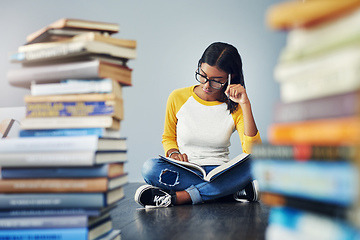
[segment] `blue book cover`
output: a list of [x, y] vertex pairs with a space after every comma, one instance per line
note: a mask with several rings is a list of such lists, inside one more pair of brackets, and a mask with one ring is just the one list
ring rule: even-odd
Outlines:
[[56, 229], [25, 229], [3, 230], [0, 231], [0, 240], [9, 240], [7, 239], [16, 240], [20, 239], [22, 240], [26, 240], [45, 239], [50, 240], [48, 239], [65, 240], [88, 240], [88, 232], [87, 228], [60, 228]]
[[69, 136], [78, 136], [95, 135], [99, 137], [113, 137], [120, 138], [120, 132], [117, 130], [110, 130], [103, 128], [75, 128], [73, 129], [55, 129], [33, 130], [20, 130], [19, 133], [19, 137], [48, 137]]
[[0, 209], [41, 209], [54, 208], [52, 209], [61, 208], [103, 208], [108, 206], [118, 201], [124, 197], [124, 191], [122, 187], [118, 188], [104, 193], [103, 192], [93, 193], [29, 193], [0, 194]]
[[252, 162], [252, 173], [254, 178], [258, 180], [259, 187], [262, 191], [271, 192], [307, 199], [327, 202], [344, 206], [350, 206], [356, 201], [359, 191], [359, 177], [355, 166], [351, 162], [305, 161], [307, 162], [278, 160], [270, 159], [254, 159]]
[[120, 100], [112, 101], [106, 100], [108, 101], [85, 101], [55, 102], [26, 102], [26, 117], [58, 117], [81, 116], [107, 115], [113, 116], [119, 119], [123, 119], [123, 114], [122, 103]]
[[103, 209], [108, 209], [103, 211], [99, 208], [88, 208], [90, 209], [82, 208], [66, 208], [52, 209], [48, 208], [42, 209], [0, 209], [0, 220], [1, 218], [10, 217], [18, 217], [39, 216], [73, 216], [78, 215], [95, 216], [99, 216], [104, 212], [105, 212], [114, 208], [114, 206], [111, 206], [111, 208], [105, 208]]
[[47, 215], [45, 216], [32, 216], [4, 217], [0, 218], [0, 230], [23, 229], [45, 229], [66, 228], [83, 228], [88, 227], [88, 215], [76, 215], [66, 216], [68, 215], [58, 216]]
[[[267, 233], [268, 239], [276, 239], [269, 237], [277, 235], [277, 239], [293, 239], [297, 236], [301, 236], [301, 239], [310, 239], [343, 240], [349, 240], [358, 239], [360, 231], [348, 223], [344, 221], [310, 212], [302, 211], [297, 209], [285, 207], [275, 207], [270, 209]], [[288, 234], [290, 231], [294, 238], [289, 238]], [[281, 235], [282, 230], [286, 234], [287, 238]]]
[[1, 175], [3, 179], [15, 179], [38, 178], [78, 178], [101, 177], [108, 177], [108, 172], [110, 165], [108, 164], [101, 164], [87, 167], [51, 167], [29, 168], [8, 168], [4, 167], [0, 169]]

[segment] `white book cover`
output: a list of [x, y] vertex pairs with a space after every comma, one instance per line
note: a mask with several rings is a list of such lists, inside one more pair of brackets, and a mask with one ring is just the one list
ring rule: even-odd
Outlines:
[[283, 63], [279, 63], [275, 66], [274, 73], [274, 79], [278, 82], [282, 82], [291, 81], [294, 79], [301, 78], [305, 79], [307, 76], [311, 75], [315, 76], [318, 75], [322, 75], [328, 73], [332, 73], [335, 71], [344, 71], [353, 67], [358, 69], [360, 65], [360, 44], [356, 43], [339, 49], [335, 51], [332, 51], [326, 54], [319, 55], [315, 57], [293, 62]]
[[42, 49], [18, 51], [10, 56], [10, 61], [13, 62], [21, 62], [19, 63], [30, 62], [43, 61], [57, 59], [64, 59], [75, 56], [95, 54], [113, 56], [111, 57], [130, 59], [136, 59], [136, 49], [127, 48], [106, 43], [97, 41], [75, 41], [67, 43], [59, 43], [56, 45], [51, 44], [50, 46], [41, 48]]
[[356, 68], [349, 64], [347, 69], [345, 68], [339, 71], [329, 68], [329, 71], [323, 72], [319, 72], [315, 74], [311, 75], [299, 75], [299, 77], [290, 81], [280, 83], [280, 92], [281, 100], [286, 103], [296, 102], [328, 96], [333, 95], [349, 92], [355, 91], [360, 89], [360, 69], [358, 64]]
[[68, 79], [70, 80], [63, 81], [59, 83], [37, 84], [35, 83], [31, 85], [31, 95], [35, 96], [46, 95], [55, 95], [74, 94], [97, 93], [111, 93], [113, 89], [113, 84], [111, 79], [89, 80], [74, 80]]
[[29, 118], [24, 118], [21, 122], [21, 129], [53, 129], [76, 128], [111, 128], [115, 130], [120, 129], [120, 121], [110, 116], [87, 116], [83, 117], [43, 117], [35, 118], [37, 117]]
[[69, 137], [65, 136], [59, 137], [47, 137], [25, 138], [18, 138], [4, 139], [0, 139], [0, 153], [25, 152], [43, 152], [66, 151], [79, 151], [92, 150], [94, 151], [98, 149], [99, 139], [96, 135], [90, 135], [88, 136], [73, 136]]

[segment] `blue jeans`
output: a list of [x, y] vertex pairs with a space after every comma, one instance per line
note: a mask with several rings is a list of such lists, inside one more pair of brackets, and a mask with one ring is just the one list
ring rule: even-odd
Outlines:
[[[252, 181], [252, 177], [250, 168], [251, 166], [251, 158], [233, 168], [230, 169], [220, 175], [211, 182], [206, 182], [193, 173], [175, 165], [169, 163], [158, 158], [154, 158], [146, 161], [142, 168], [142, 174], [146, 183], [165, 190], [171, 190], [180, 191], [184, 190], [189, 193], [193, 204], [198, 204], [207, 201], [230, 195], [240, 190], [244, 189], [246, 185]], [[207, 173], [217, 166], [203, 166]]]

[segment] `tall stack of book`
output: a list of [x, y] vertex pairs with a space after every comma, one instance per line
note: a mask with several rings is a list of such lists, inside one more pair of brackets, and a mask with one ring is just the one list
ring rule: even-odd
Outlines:
[[328, 0], [320, 1], [310, 0], [308, 1], [287, 1], [272, 6], [268, 11], [267, 22], [272, 29], [287, 31], [287, 42], [280, 54], [277, 65], [274, 70], [274, 78], [279, 83], [281, 100], [275, 105], [273, 122], [268, 129], [268, 141], [262, 145], [254, 145], [252, 151], [253, 162], [252, 169], [254, 177], [258, 180], [263, 202], [271, 207], [266, 239], [355, 239], [360, 234], [359, 173], [360, 114], [359, 116], [360, 90], [360, 0], [348, 0], [336, 1]]
[[19, 47], [17, 52], [11, 55], [11, 62], [22, 64], [20, 68], [8, 70], [8, 79], [10, 84], [17, 87], [30, 88], [31, 94], [24, 97], [26, 108], [26, 117], [21, 120], [21, 128], [19, 138], [0, 140], [0, 162], [2, 179], [0, 179], [0, 226], [1, 236], [11, 239], [48, 239], [54, 236], [58, 239], [120, 239], [120, 230], [113, 229], [110, 211], [119, 204], [124, 196], [123, 186], [128, 182], [127, 174], [124, 170], [124, 165], [127, 160], [127, 151], [126, 138], [120, 136], [120, 123], [124, 117], [122, 87], [131, 85], [131, 70], [127, 65], [128, 60], [136, 58], [136, 41], [116, 38], [110, 35], [119, 31], [119, 24], [73, 19], [61, 19], [26, 37], [28, 43]]

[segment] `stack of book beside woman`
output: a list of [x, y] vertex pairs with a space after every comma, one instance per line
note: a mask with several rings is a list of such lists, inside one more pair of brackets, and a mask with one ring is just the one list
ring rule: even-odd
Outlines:
[[274, 70], [274, 78], [279, 83], [281, 99], [274, 107], [274, 119], [268, 130], [268, 142], [262, 145], [255, 145], [252, 150], [253, 163], [252, 168], [254, 176], [258, 180], [263, 202], [271, 207], [268, 226], [266, 234], [266, 239], [355, 239], [360, 233], [359, 163], [360, 123], [359, 113], [360, 93], [360, 79], [359, 75], [360, 61], [360, 1], [356, 0], [326, 1], [288, 1], [274, 5], [268, 10], [267, 23], [275, 30], [288, 31], [287, 42], [280, 55], [277, 65]]
[[126, 138], [120, 136], [120, 123], [124, 116], [122, 92], [122, 86], [131, 86], [131, 70], [127, 65], [128, 60], [136, 58], [136, 41], [116, 38], [111, 35], [119, 31], [119, 24], [73, 19], [61, 19], [29, 35], [26, 44], [19, 47], [17, 52], [11, 55], [11, 62], [21, 63], [21, 67], [8, 70], [8, 80], [11, 85], [31, 89], [31, 94], [24, 97], [26, 108], [26, 117], [21, 120], [20, 137], [0, 140], [0, 163], [1, 169], [0, 190], [0, 236], [12, 239], [120, 239], [120, 230], [113, 229], [110, 211], [119, 204], [124, 196], [123, 186], [129, 181], [123, 166], [127, 160]]

